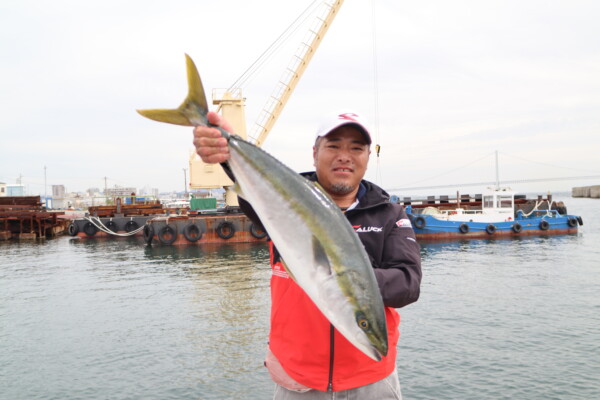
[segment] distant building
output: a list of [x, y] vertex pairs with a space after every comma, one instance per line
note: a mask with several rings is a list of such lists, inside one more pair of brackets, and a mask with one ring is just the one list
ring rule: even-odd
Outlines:
[[151, 188], [147, 186], [146, 186], [140, 189], [140, 196], [151, 196], [155, 198], [158, 198], [159, 194], [159, 189], [157, 188]]
[[65, 196], [66, 190], [64, 185], [52, 185], [52, 197], [55, 198], [64, 198]]
[[6, 195], [9, 196], [25, 196], [25, 186], [20, 184], [16, 184], [14, 185], [6, 185], [6, 190], [7, 188]]
[[107, 188], [105, 194], [105, 196], [112, 197], [126, 197], [136, 193], [136, 188], [119, 187], [115, 186], [114, 188]]
[[0, 182], [0, 197], [3, 197], [7, 195], [7, 185], [4, 183]]
[[93, 197], [101, 195], [99, 194], [101, 193], [99, 188], [90, 188], [86, 191], [88, 196]]

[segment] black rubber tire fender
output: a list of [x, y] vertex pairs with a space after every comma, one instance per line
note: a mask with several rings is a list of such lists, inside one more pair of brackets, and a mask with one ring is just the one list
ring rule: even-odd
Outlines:
[[139, 228], [139, 224], [135, 221], [133, 220], [129, 220], [125, 225], [125, 231], [129, 233], [138, 229]]
[[106, 228], [111, 231], [116, 233], [117, 231], [117, 227], [116, 223], [112, 220], [109, 220], [105, 225]]
[[195, 242], [201, 239], [203, 234], [202, 230], [195, 224], [194, 223], [190, 223], [184, 227], [183, 232], [184, 237], [190, 242]]
[[86, 235], [90, 237], [94, 236], [98, 231], [98, 229], [93, 223], [88, 221], [85, 225], [84, 224], [83, 230]]
[[424, 217], [420, 216], [416, 218], [414, 223], [415, 227], [419, 229], [423, 229], [426, 225], [426, 221]]
[[77, 224], [73, 222], [68, 226], [68, 234], [71, 236], [76, 236], [79, 232], [79, 228]]
[[155, 235], [154, 228], [151, 224], [147, 224], [144, 226], [143, 233], [143, 237], [144, 241], [148, 244], [151, 244], [154, 236]]
[[522, 230], [522, 226], [519, 222], [515, 222], [512, 227], [513, 232], [518, 233], [520, 233]]
[[571, 227], [576, 227], [577, 225], [577, 219], [573, 217], [570, 217], [567, 222], [568, 226]]
[[223, 221], [217, 226], [216, 231], [217, 234], [220, 238], [225, 239], [229, 239], [234, 236], [234, 235], [236, 231], [234, 226], [232, 222], [228, 221]]
[[253, 237], [257, 239], [262, 239], [266, 237], [267, 236], [267, 232], [261, 227], [253, 223], [251, 223], [250, 228], [250, 232]]
[[492, 224], [488, 224], [490, 225], [487, 225], [485, 230], [489, 235], [493, 235], [496, 231], [496, 226]]
[[160, 242], [165, 245], [170, 245], [174, 243], [177, 238], [177, 230], [176, 226], [172, 225], [165, 225], [158, 230], [157, 236]]
[[539, 225], [539, 228], [544, 231], [548, 229], [549, 228], [549, 224], [547, 220], [542, 220]]
[[465, 223], [462, 223], [459, 227], [459, 231], [464, 234], [468, 233], [470, 229], [469, 230], [469, 225]]

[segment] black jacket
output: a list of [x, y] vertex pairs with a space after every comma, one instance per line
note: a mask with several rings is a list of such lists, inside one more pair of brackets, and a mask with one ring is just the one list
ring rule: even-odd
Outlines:
[[[419, 298], [422, 273], [421, 268], [420, 247], [416, 241], [415, 235], [409, 220], [402, 206], [390, 203], [388, 194], [382, 189], [373, 183], [363, 180], [360, 185], [358, 196], [359, 204], [345, 213], [364, 246], [372, 264], [382, 296], [384, 305], [388, 307], [399, 308], [414, 302]], [[239, 204], [243, 212], [255, 223], [261, 222], [249, 203], [240, 198]], [[313, 181], [317, 181], [315, 172], [301, 174], [308, 179]], [[274, 262], [279, 256], [275, 249]]]

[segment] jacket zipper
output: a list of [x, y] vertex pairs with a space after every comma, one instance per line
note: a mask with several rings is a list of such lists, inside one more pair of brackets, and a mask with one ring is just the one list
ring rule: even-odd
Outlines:
[[333, 324], [330, 324], [330, 356], [329, 377], [327, 391], [332, 392], [333, 390], [333, 386], [332, 382], [333, 378], [334, 358], [334, 341], [335, 335], [334, 337], [335, 330]]

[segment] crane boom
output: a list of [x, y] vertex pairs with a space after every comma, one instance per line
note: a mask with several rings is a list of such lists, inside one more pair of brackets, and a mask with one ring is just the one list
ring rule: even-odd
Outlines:
[[[310, 29], [276, 86], [274, 90], [259, 116], [256, 135], [250, 135], [256, 139], [254, 143], [258, 146], [262, 145], [286, 104], [343, 3], [345, 0], [324, 0], [318, 12], [314, 24]], [[234, 132], [246, 139], [245, 100], [239, 88], [233, 88], [223, 91], [213, 90], [213, 104], [217, 105], [221, 113], [232, 126]], [[219, 165], [204, 164], [197, 154], [191, 152], [189, 160], [190, 181], [189, 188], [194, 189], [209, 189], [232, 186], [233, 183]], [[232, 206], [237, 205], [237, 198], [228, 190], [227, 199], [227, 204]]]
[[301, 78], [316, 51], [342, 5], [345, 0], [335, 0], [331, 1], [325, 1], [322, 5], [322, 11], [317, 15], [315, 25], [310, 28], [306, 38], [300, 45], [296, 53], [287, 67], [262, 111], [256, 123], [257, 128], [251, 136], [255, 138], [255, 145], [260, 146], [263, 144]]

